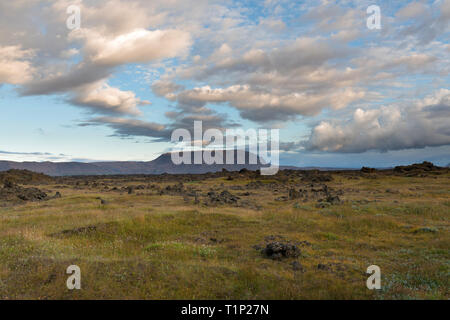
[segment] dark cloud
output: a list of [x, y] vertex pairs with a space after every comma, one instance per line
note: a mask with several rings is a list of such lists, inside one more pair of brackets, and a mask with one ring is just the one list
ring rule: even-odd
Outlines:
[[41, 156], [53, 155], [52, 153], [42, 152], [12, 152], [8, 151], [0, 150], [0, 154], [15, 155], [43, 155]]
[[166, 126], [159, 124], [151, 122], [146, 122], [141, 120], [121, 118], [107, 117], [99, 117], [80, 123], [79, 126], [92, 126], [105, 125], [113, 129], [116, 135], [122, 137], [139, 136], [156, 138], [156, 141], [165, 141], [170, 139], [171, 134], [171, 130], [167, 129]]
[[19, 91], [23, 96], [36, 95], [43, 95], [57, 93], [64, 93], [72, 90], [108, 77], [112, 70], [110, 67], [102, 66], [98, 66], [90, 62], [88, 63], [81, 63], [72, 67], [68, 72], [58, 76], [41, 79], [25, 84]]
[[201, 121], [203, 131], [212, 128], [225, 130], [227, 128], [231, 128], [240, 126], [236, 123], [227, 121], [225, 115], [220, 115], [211, 111], [207, 114], [189, 114], [187, 115], [182, 112], [172, 112], [165, 115], [172, 120], [170, 124], [166, 125], [134, 119], [113, 117], [100, 117], [84, 121], [78, 124], [80, 126], [107, 126], [114, 130], [114, 135], [122, 138], [143, 137], [155, 138], [151, 141], [170, 141], [172, 132], [178, 128], [186, 129], [193, 134], [194, 121]]

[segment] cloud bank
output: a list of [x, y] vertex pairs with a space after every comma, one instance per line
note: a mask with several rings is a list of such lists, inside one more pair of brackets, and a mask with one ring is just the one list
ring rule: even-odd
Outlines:
[[[410, 1], [403, 4], [381, 1], [382, 15], [382, 29], [377, 32], [366, 28], [366, 1], [314, 1], [306, 3], [278, 1], [244, 4], [222, 1], [126, 1], [114, 0], [80, 1], [59, 0], [51, 2], [35, 0], [30, 1], [1, 2], [0, 7], [0, 84], [12, 84], [22, 96], [57, 96], [72, 105], [89, 111], [80, 126], [102, 126], [110, 128], [116, 137], [144, 136], [167, 142], [171, 130], [181, 127], [190, 128], [195, 120], [202, 120], [205, 128], [225, 128], [246, 125], [291, 128], [281, 146], [284, 151], [301, 150], [340, 153], [357, 153], [409, 149], [450, 145], [449, 135], [450, 15], [450, 0], [430, 1]], [[82, 15], [81, 29], [69, 31], [65, 24], [68, 5], [79, 5]], [[118, 75], [135, 71], [130, 78], [146, 88], [145, 97], [133, 87], [116, 80]], [[154, 121], [150, 110], [162, 111], [163, 120]], [[296, 126], [309, 130], [309, 134], [298, 137], [295, 131]], [[135, 72], [138, 65], [143, 74]]]

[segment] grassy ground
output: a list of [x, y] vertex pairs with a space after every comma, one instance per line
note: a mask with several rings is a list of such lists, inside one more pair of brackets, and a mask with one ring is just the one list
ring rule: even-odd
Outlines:
[[[328, 186], [344, 190], [340, 204], [317, 209], [315, 201], [274, 201], [285, 191], [274, 191], [269, 188], [249, 190], [248, 201], [261, 207], [208, 206], [177, 195], [161, 195], [150, 192], [135, 193], [104, 191], [99, 188], [56, 184], [40, 187], [62, 192], [62, 198], [0, 208], [0, 299], [289, 299], [449, 299], [449, 253], [450, 173], [445, 175], [422, 177], [380, 176], [376, 178], [362, 177], [356, 180], [335, 173]], [[253, 246], [264, 245], [268, 236], [300, 243], [301, 257], [275, 260], [266, 257]], [[205, 192], [211, 188], [227, 188], [233, 185], [245, 186], [250, 180], [246, 178], [230, 180], [222, 177], [184, 184]], [[365, 269], [374, 264], [381, 268], [382, 290], [367, 290]], [[65, 269], [74, 263], [81, 268], [81, 290], [67, 290]], [[122, 186], [143, 183], [130, 180], [117, 182]], [[293, 261], [298, 261], [304, 270], [294, 270]], [[106, 200], [108, 204], [101, 204], [98, 196]], [[295, 179], [289, 184], [303, 184]], [[107, 184], [115, 181], [102, 178]]]

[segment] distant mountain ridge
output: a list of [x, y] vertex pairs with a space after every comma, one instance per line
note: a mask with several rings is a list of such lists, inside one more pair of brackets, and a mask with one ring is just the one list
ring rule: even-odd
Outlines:
[[[22, 169], [54, 176], [87, 175], [118, 175], [141, 174], [160, 174], [164, 173], [173, 174], [196, 174], [221, 171], [223, 169], [230, 171], [238, 171], [244, 168], [251, 170], [257, 170], [264, 166], [264, 162], [257, 157], [257, 164], [249, 164], [250, 153], [245, 151], [245, 164], [214, 164], [210, 165], [204, 164], [185, 164], [176, 165], [172, 162], [170, 153], [166, 153], [151, 161], [123, 161], [101, 162], [86, 163], [78, 162], [26, 162], [0, 161], [0, 171], [6, 171], [12, 169]], [[193, 159], [196, 152], [189, 152], [191, 156], [191, 163], [193, 163]], [[224, 152], [224, 158], [223, 162], [225, 163], [226, 157]], [[235, 159], [237, 158], [235, 150]]]
[[[225, 169], [229, 171], [238, 171], [244, 168], [250, 170], [254, 171], [266, 166], [265, 162], [257, 157], [257, 164], [249, 164], [250, 153], [245, 151], [245, 164], [216, 164], [210, 165], [204, 164], [184, 164], [176, 165], [172, 162], [170, 153], [166, 153], [151, 161], [118, 161], [85, 163], [81, 162], [24, 162], [4, 161], [0, 160], [0, 172], [15, 169], [27, 170], [52, 176], [98, 175], [118, 175], [153, 174], [198, 174], [221, 171]], [[280, 169], [303, 170], [338, 170], [340, 169], [349, 170], [349, 168], [301, 167], [288, 166], [280, 166]], [[191, 152], [191, 163], [193, 163], [194, 152]], [[226, 152], [224, 152], [224, 157], [223, 162], [226, 163]], [[234, 159], [238, 158], [235, 151]]]

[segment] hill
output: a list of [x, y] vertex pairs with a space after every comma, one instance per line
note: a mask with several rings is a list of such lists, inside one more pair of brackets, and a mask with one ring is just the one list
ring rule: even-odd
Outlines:
[[40, 173], [33, 172], [28, 170], [11, 169], [4, 172], [0, 172], [0, 184], [3, 184], [7, 182], [21, 184], [39, 184], [51, 182], [52, 178], [44, 174]]

